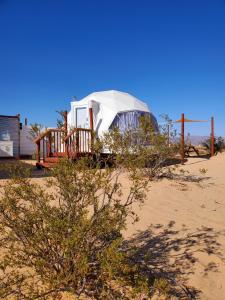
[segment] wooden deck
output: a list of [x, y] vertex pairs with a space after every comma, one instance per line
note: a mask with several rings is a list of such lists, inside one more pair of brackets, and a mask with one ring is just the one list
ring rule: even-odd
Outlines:
[[93, 130], [89, 129], [81, 128], [74, 128], [68, 135], [64, 129], [48, 129], [35, 140], [36, 145], [37, 149], [36, 154], [37, 162], [36, 164], [37, 168], [46, 168], [50, 169], [57, 165], [60, 159], [61, 159], [66, 157], [76, 161], [80, 157], [88, 155], [92, 155], [93, 151]]

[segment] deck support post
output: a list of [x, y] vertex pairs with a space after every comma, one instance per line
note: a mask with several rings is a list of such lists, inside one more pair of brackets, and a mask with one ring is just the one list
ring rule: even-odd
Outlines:
[[40, 163], [40, 141], [36, 143], [36, 159], [37, 163]]
[[64, 126], [65, 134], [67, 137], [68, 131], [68, 119], [67, 115], [68, 115], [67, 111], [65, 111], [63, 117], [64, 115]]
[[80, 140], [80, 136], [79, 132], [80, 134], [79, 130], [77, 130], [76, 135], [76, 155], [80, 153], [80, 142], [79, 144]]
[[181, 164], [184, 164], [185, 156], [185, 126], [184, 128], [185, 120], [184, 113], [182, 113], [181, 118], [181, 143], [180, 148], [181, 160]]
[[52, 137], [51, 132], [49, 132], [47, 146], [47, 156], [50, 156], [52, 152]]
[[211, 141], [210, 146], [211, 150], [210, 148], [211, 152], [210, 150], [211, 154], [211, 156], [212, 158], [215, 154], [215, 146], [214, 148], [215, 140], [214, 125], [214, 117], [212, 117], [211, 120]]
[[66, 111], [65, 110], [63, 115], [64, 119], [64, 129], [65, 133], [64, 142], [65, 150], [67, 158], [69, 158], [69, 153], [68, 144], [67, 140], [65, 141], [66, 136], [67, 138], [68, 132], [68, 112]]
[[69, 160], [69, 151], [68, 140], [66, 140], [65, 143], [65, 148], [66, 156]]
[[91, 152], [92, 154], [93, 152], [93, 135], [94, 137], [93, 132], [94, 128], [93, 121], [93, 110], [91, 106], [89, 109], [90, 128], [91, 130], [91, 150], [90, 148]]
[[20, 147], [21, 133], [22, 132], [20, 132], [22, 128], [20, 128], [20, 114], [17, 114], [18, 122], [18, 138], [19, 136], [18, 141], [18, 153], [16, 157], [16, 159], [20, 160], [18, 159], [20, 159], [20, 149], [21, 151]]
[[93, 130], [93, 110], [90, 106], [89, 111], [89, 115], [90, 125], [90, 129]]

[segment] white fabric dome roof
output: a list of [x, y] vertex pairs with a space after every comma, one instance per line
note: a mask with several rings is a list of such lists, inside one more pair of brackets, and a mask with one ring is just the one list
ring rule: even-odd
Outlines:
[[111, 90], [107, 91], [95, 92], [90, 94], [78, 102], [81, 104], [81, 102], [86, 103], [92, 100], [93, 100], [102, 104], [107, 107], [107, 108], [112, 110], [112, 112], [125, 111], [137, 110], [149, 112], [148, 106], [143, 102], [130, 94], [123, 92], [114, 90]]
[[[94, 117], [94, 125], [95, 129], [98, 127], [98, 133], [100, 134], [103, 132], [108, 130], [114, 119], [119, 112], [132, 111], [150, 112], [147, 104], [143, 102], [137, 98], [127, 93], [114, 90], [110, 90], [108, 91], [94, 92], [79, 101], [75, 101], [71, 102], [71, 110], [68, 116], [69, 125], [75, 126], [74, 121], [74, 115], [73, 117], [74, 108], [79, 107], [85, 106], [89, 107], [93, 107]], [[99, 106], [99, 109], [95, 110], [96, 105]], [[100, 127], [97, 123], [101, 120]]]

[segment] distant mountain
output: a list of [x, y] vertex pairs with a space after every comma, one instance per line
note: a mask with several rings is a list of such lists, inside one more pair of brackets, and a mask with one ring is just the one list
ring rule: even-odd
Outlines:
[[[193, 135], [189, 136], [185, 136], [185, 141], [188, 142], [186, 141], [191, 141], [191, 144], [194, 145], [199, 145], [203, 143], [205, 141], [211, 137], [209, 136], [204, 136]], [[176, 138], [176, 140], [179, 140], [179, 138]]]
[[[209, 136], [196, 136], [198, 135], [194, 136], [195, 135], [188, 137], [190, 139], [192, 144], [194, 145], [198, 145], [202, 144], [205, 140], [209, 139]], [[186, 138], [187, 140], [187, 137]]]

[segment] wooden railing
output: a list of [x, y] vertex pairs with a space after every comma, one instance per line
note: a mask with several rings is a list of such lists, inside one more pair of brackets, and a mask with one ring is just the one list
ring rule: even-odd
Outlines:
[[36, 147], [36, 159], [39, 164], [41, 161], [45, 162], [46, 157], [60, 157], [65, 156], [74, 159], [84, 154], [91, 154], [93, 150], [93, 131], [90, 129], [79, 128], [75, 128], [66, 136], [64, 129], [48, 129], [37, 138], [35, 139]]
[[64, 138], [65, 140], [65, 130], [63, 129], [48, 129], [37, 138], [35, 139], [36, 147], [36, 156], [37, 162], [40, 162], [42, 158], [43, 162], [44, 162], [46, 157], [55, 156], [61, 156], [65, 154], [66, 152], [65, 143]]
[[65, 140], [67, 157], [70, 158], [74, 159], [80, 155], [83, 154], [88, 154], [92, 153], [93, 147], [92, 149], [93, 143], [93, 131], [90, 129], [79, 128], [75, 128], [66, 136]]

